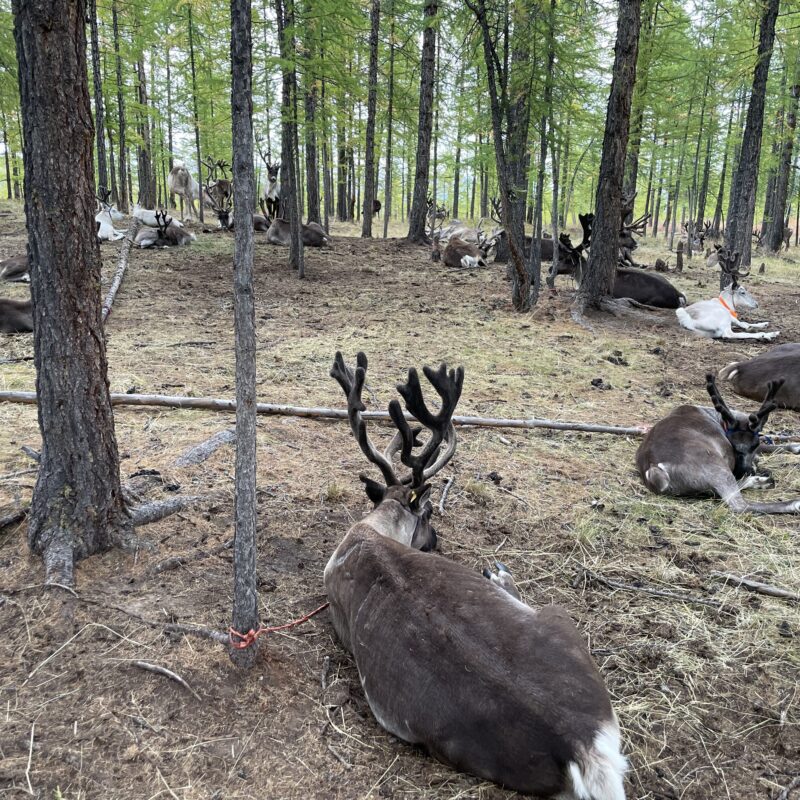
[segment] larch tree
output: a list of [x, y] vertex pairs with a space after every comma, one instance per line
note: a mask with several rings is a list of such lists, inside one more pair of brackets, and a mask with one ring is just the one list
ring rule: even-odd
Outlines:
[[[128, 540], [132, 526], [123, 502], [113, 416], [108, 385], [105, 339], [101, 318], [100, 257], [95, 231], [94, 172], [92, 155], [93, 131], [86, 65], [85, 0], [45, 0], [35, 3], [13, 0], [13, 11], [24, 136], [25, 198], [34, 322], [34, 346], [39, 423], [43, 442], [38, 476], [31, 504], [28, 539], [31, 550], [43, 556], [47, 583], [74, 585], [74, 562]], [[54, 75], [70, 75], [71, 80], [53, 80]]]
[[641, 6], [641, 0], [620, 0], [614, 61], [596, 197], [591, 249], [586, 271], [575, 300], [576, 309], [580, 314], [589, 308], [599, 308], [602, 300], [610, 294], [617, 264], [621, 221], [621, 205], [632, 96], [635, 83]]
[[372, 0], [370, 20], [371, 21], [369, 45], [370, 49], [370, 55], [368, 77], [368, 98], [364, 172], [365, 176], [363, 205], [362, 210], [362, 237], [372, 237], [373, 207], [376, 193], [375, 178], [376, 174], [375, 163], [375, 132], [377, 97], [378, 52], [379, 36], [380, 12], [380, 0]]

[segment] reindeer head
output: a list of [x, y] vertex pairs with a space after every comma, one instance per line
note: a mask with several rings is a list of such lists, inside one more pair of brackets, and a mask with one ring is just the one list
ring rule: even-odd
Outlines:
[[281, 165], [279, 161], [274, 164], [267, 162], [267, 174], [268, 180], [270, 184], [275, 183], [278, 179]]
[[720, 268], [724, 277], [723, 285], [727, 287], [723, 291], [730, 293], [732, 302], [735, 309], [744, 310], [752, 310], [758, 308], [758, 303], [746, 288], [739, 284], [739, 279], [747, 277], [750, 272], [749, 268], [743, 270], [740, 266], [740, 253], [719, 249], [718, 254]]
[[[463, 368], [448, 371], [443, 363], [437, 371], [427, 366], [422, 369], [441, 398], [441, 408], [437, 414], [432, 414], [424, 401], [417, 370], [409, 369], [407, 382], [397, 386], [408, 412], [431, 433], [424, 445], [417, 439], [424, 427], [410, 427], [396, 398], [389, 403], [389, 413], [397, 432], [384, 452], [380, 453], [369, 439], [362, 413], [365, 409], [361, 396], [367, 368], [367, 356], [362, 352], [358, 353], [355, 371], [346, 366], [341, 353], [337, 352], [330, 374], [341, 386], [347, 397], [349, 422], [353, 433], [368, 461], [378, 467], [383, 476], [383, 484], [361, 473], [367, 494], [377, 508], [386, 509], [392, 521], [382, 533], [417, 549], [432, 550], [436, 543], [436, 533], [430, 522], [432, 507], [429, 499], [430, 487], [428, 481], [450, 461], [456, 449], [456, 436], [452, 416], [461, 393], [463, 382]], [[401, 463], [410, 470], [407, 474], [398, 477], [393, 461], [398, 454]], [[422, 447], [421, 451], [414, 455], [416, 447]]]
[[737, 479], [753, 473], [756, 454], [760, 443], [760, 433], [771, 412], [777, 408], [777, 404], [774, 400], [775, 396], [784, 383], [783, 379], [768, 382], [766, 396], [759, 409], [754, 413], [749, 414], [731, 410], [720, 395], [713, 374], [708, 373], [706, 377], [706, 387], [715, 409], [719, 416], [725, 435], [733, 450], [735, 461], [733, 472]]
[[217, 190], [218, 182], [211, 182], [211, 174], [206, 178], [205, 189], [205, 193], [209, 203], [219, 222], [220, 228], [227, 230], [230, 225], [230, 219], [232, 207], [232, 197], [228, 194], [222, 194]]

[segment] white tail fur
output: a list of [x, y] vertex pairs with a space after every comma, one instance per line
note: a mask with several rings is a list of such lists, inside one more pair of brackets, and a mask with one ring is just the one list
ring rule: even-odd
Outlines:
[[627, 759], [621, 754], [619, 728], [615, 718], [603, 726], [597, 733], [591, 750], [581, 759], [582, 763], [571, 762], [568, 766], [568, 775], [572, 784], [571, 789], [563, 796], [563, 800], [625, 800], [623, 780], [627, 765]]

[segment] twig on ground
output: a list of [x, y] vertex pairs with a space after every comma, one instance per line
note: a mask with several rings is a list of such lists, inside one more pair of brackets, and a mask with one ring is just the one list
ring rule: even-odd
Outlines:
[[444, 513], [444, 509], [445, 505], [450, 489], [454, 482], [454, 478], [450, 477], [447, 481], [442, 493], [438, 507], [440, 513]]
[[696, 597], [683, 593], [642, 586], [636, 586], [609, 579], [596, 573], [580, 564], [580, 568], [589, 579], [609, 588], [633, 592], [639, 592], [692, 604], [697, 604], [707, 606], [719, 611], [723, 610], [724, 604], [720, 602]]
[[710, 576], [723, 580], [728, 583], [734, 584], [738, 587], [743, 587], [752, 591], [762, 594], [794, 601], [800, 601], [800, 594], [785, 589], [746, 578], [729, 573], [717, 571], [711, 571]]
[[31, 782], [30, 773], [32, 762], [32, 757], [34, 740], [35, 722], [33, 722], [31, 727], [28, 759], [25, 774], [28, 787], [28, 793], [33, 796], [35, 795]]
[[132, 664], [144, 670], [163, 675], [176, 682], [182, 686], [194, 696], [198, 701], [202, 700], [195, 690], [191, 688], [187, 682], [178, 674], [162, 666], [143, 661], [133, 660]]
[[326, 746], [329, 751], [346, 769], [351, 769], [352, 765], [344, 759], [345, 758], [329, 744], [326, 744]]
[[189, 563], [205, 559], [211, 557], [231, 548], [235, 542], [232, 538], [207, 551], [203, 551], [179, 556], [170, 557], [156, 564], [147, 571], [146, 577], [152, 577], [163, 572], [178, 568]]
[[775, 800], [788, 800], [790, 793], [795, 789], [800, 788], [800, 775], [796, 775], [793, 779], [780, 793]]
[[225, 445], [235, 441], [235, 428], [229, 428], [218, 432], [205, 441], [189, 448], [174, 460], [174, 466], [179, 467], [184, 467], [196, 465], [201, 463], [208, 459], [216, 450]]
[[181, 800], [174, 792], [168, 784], [166, 780], [160, 770], [156, 764], [156, 769], [158, 776], [164, 785], [171, 796], [176, 800]]

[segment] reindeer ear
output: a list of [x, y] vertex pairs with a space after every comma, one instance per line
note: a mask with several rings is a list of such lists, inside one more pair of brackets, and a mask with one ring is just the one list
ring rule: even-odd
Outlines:
[[359, 478], [364, 484], [367, 495], [376, 507], [383, 501], [386, 491], [386, 487], [363, 474], [359, 474]]

